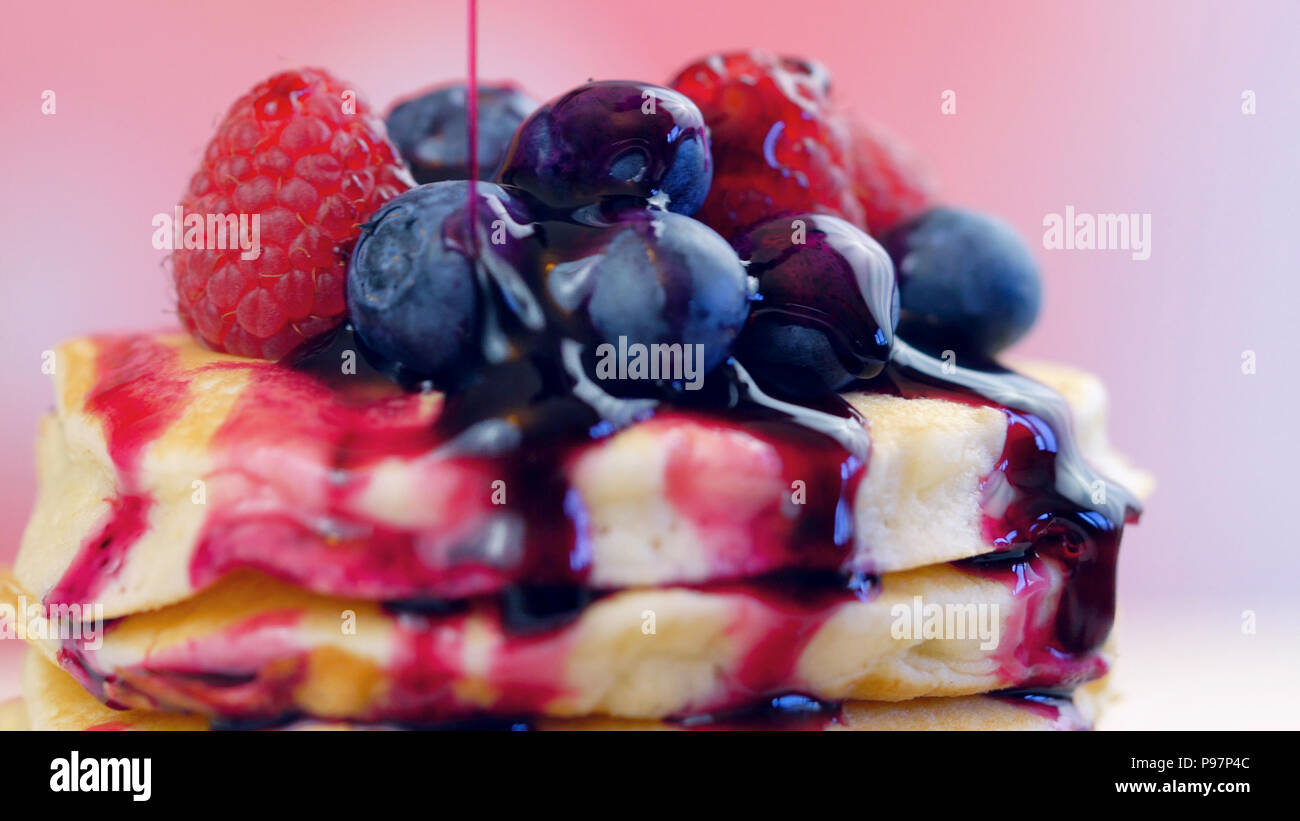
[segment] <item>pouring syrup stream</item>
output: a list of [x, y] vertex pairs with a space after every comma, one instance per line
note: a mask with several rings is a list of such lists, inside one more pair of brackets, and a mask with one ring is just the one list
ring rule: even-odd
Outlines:
[[[472, 226], [476, 225], [477, 198], [478, 158], [477, 121], [478, 117], [477, 92], [477, 5], [476, 0], [467, 0], [467, 80], [466, 95], [467, 117], [466, 121], [469, 177], [468, 224]], [[478, 242], [477, 231], [469, 231], [469, 237], [472, 253], [477, 259], [478, 253]]]

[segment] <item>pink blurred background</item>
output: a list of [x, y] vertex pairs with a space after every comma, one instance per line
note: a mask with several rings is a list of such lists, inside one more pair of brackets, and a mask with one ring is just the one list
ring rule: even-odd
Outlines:
[[[819, 58], [831, 67], [840, 100], [905, 136], [934, 165], [947, 200], [996, 212], [1020, 228], [1043, 263], [1047, 292], [1044, 315], [1019, 352], [1081, 365], [1104, 376], [1112, 394], [1112, 439], [1161, 483], [1144, 519], [1125, 539], [1121, 572], [1120, 680], [1127, 684], [1109, 726], [1300, 727], [1296, 709], [1284, 701], [1298, 672], [1297, 550], [1287, 524], [1296, 451], [1294, 330], [1300, 178], [1300, 62], [1295, 45], [1300, 6], [1287, 2], [919, 2], [696, 0], [633, 2], [481, 0], [479, 66], [484, 79], [513, 77], [542, 99], [594, 77], [665, 81], [684, 63], [709, 52], [752, 46]], [[172, 209], [221, 113], [249, 85], [278, 69], [316, 63], [351, 81], [378, 107], [413, 88], [464, 75], [464, 4], [450, 0], [374, 3], [349, 0], [229, 0], [215, 5], [148, 0], [111, 4], [49, 1], [13, 6], [0, 33], [0, 174], [6, 196], [0, 234], [5, 320], [0, 326], [3, 465], [0, 469], [0, 564], [13, 558], [33, 496], [32, 443], [37, 416], [52, 403], [40, 353], [64, 337], [99, 330], [152, 328], [172, 323], [162, 252], [151, 247], [151, 216]], [[1042, 250], [1042, 219], [1070, 205], [1087, 212], [1139, 212], [1152, 214], [1152, 255], [1140, 262], [1123, 252]], [[13, 641], [0, 648], [0, 698], [16, 689]], [[943, 91], [956, 91], [957, 115], [939, 112]], [[1242, 635], [1242, 612], [1255, 611], [1259, 633]], [[57, 114], [40, 113], [45, 89], [57, 94]], [[1241, 373], [1245, 350], [1257, 352], [1258, 373]], [[1246, 89], [1256, 96], [1257, 114], [1241, 112]]]

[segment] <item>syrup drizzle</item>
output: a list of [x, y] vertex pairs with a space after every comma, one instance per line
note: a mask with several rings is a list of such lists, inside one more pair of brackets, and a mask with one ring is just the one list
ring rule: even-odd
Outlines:
[[[252, 362], [202, 366], [245, 369], [252, 383], [216, 439], [228, 457], [259, 452], [258, 441], [284, 441], [286, 420], [293, 419], [294, 442], [308, 442], [336, 478], [328, 482], [341, 508], [353, 491], [358, 470], [375, 460], [403, 453], [418, 458], [457, 442], [471, 453], [456, 456], [487, 467], [479, 476], [505, 476], [516, 492], [510, 505], [496, 511], [517, 525], [506, 531], [520, 560], [498, 579], [497, 612], [515, 650], [501, 660], [500, 675], [506, 682], [520, 657], [559, 669], [567, 645], [556, 633], [597, 594], [587, 590], [590, 556], [581, 506], [576, 505], [561, 468], [576, 449], [609, 435], [597, 410], [569, 393], [535, 396], [536, 384], [523, 392], [488, 390], [479, 403], [458, 404], [472, 396], [450, 398], [433, 428], [420, 395], [383, 396], [352, 406], [338, 404], [338, 392], [308, 372]], [[1089, 655], [1109, 630], [1118, 526], [1106, 528], [1105, 516], [1056, 492], [1065, 435], [1028, 411], [1007, 409], [1008, 437], [1000, 471], [1016, 495], [990, 522], [1004, 552], [963, 564], [969, 571], [1004, 580], [1027, 611], [1002, 667], [1006, 684], [1027, 687], [1074, 685], [1104, 671], [1101, 660]], [[793, 522], [776, 509], [754, 523], [783, 560], [827, 573], [788, 574], [764, 584], [750, 581], [735, 590], [790, 616], [741, 658], [730, 703], [742, 703], [781, 687], [824, 612], [844, 597], [874, 595], [875, 584], [837, 574], [852, 545], [851, 499], [865, 464], [830, 436], [744, 392], [732, 369], [723, 369], [688, 405], [657, 403], [645, 426], [714, 425], [773, 444], [785, 476], [803, 474], [810, 478], [810, 502]], [[107, 426], [124, 487], [134, 487], [138, 453], [166, 426], [158, 416], [176, 410], [175, 391], [184, 394], [189, 375], [177, 369], [174, 350], [147, 337], [102, 341], [95, 407], [114, 424]], [[436, 646], [455, 613], [417, 614], [403, 638], [393, 673], [398, 683], [394, 714], [412, 722], [451, 709], [439, 695], [455, 652]], [[166, 679], [170, 696], [205, 703], [230, 716], [283, 708], [292, 683], [280, 676], [214, 683], [179, 669]], [[940, 385], [927, 384], [938, 365], [905, 352], [883, 382], [911, 395], [942, 395], [980, 403], [977, 377]], [[670, 496], [707, 531], [711, 518], [728, 525], [727, 513], [708, 502], [708, 486], [691, 485], [697, 475], [689, 450], [668, 471]], [[64, 666], [111, 701], [130, 690], [111, 670], [99, 670], [75, 640], [66, 649]], [[338, 570], [338, 554], [327, 550], [310, 561], [289, 542], [266, 545], [282, 573], [319, 565]], [[88, 562], [71, 567], [61, 586], [91, 591], [111, 577], [114, 570]], [[519, 435], [498, 448], [464, 435], [483, 423], [474, 419], [512, 421]], [[559, 691], [537, 689], [536, 680], [503, 690], [511, 707], [539, 709]], [[1044, 556], [1072, 574], [1060, 602], [1043, 598]], [[489, 379], [491, 385], [523, 385], [537, 363], [525, 362], [511, 379]], [[362, 538], [354, 555], [385, 564]], [[1056, 608], [1056, 617], [1033, 629], [1043, 606]], [[258, 655], [255, 631], [246, 636], [249, 657]], [[124, 525], [138, 517], [113, 517], [107, 530]], [[850, 425], [857, 417], [817, 412]], [[385, 599], [383, 579], [367, 592]], [[232, 560], [214, 577], [247, 565]], [[376, 565], [362, 563], [357, 574], [372, 573]], [[162, 659], [155, 658], [150, 669], [162, 673]], [[741, 537], [752, 548], [765, 543]], [[123, 530], [124, 545], [135, 537]], [[255, 520], [248, 533], [263, 529]]]
[[1087, 653], [1099, 648], [1111, 628], [1115, 605], [1115, 575], [1123, 526], [1139, 518], [1142, 506], [1128, 490], [1098, 474], [1083, 458], [1073, 435], [1068, 405], [1058, 393], [1035, 381], [1007, 370], [979, 370], [942, 363], [899, 340], [881, 380], [905, 397], [938, 396], [957, 401], [986, 403], [1002, 409], [1008, 420], [1007, 440], [995, 477], [1007, 485], [994, 494], [1002, 511], [992, 510], [986, 500], [985, 534], [1000, 551], [965, 562], [967, 568], [1003, 577], [1013, 589], [1020, 590], [1023, 575], [1016, 569], [1038, 552], [1057, 557], [1067, 564], [1072, 577], [1056, 613], [1056, 646], [1069, 653]]
[[[477, 225], [477, 183], [479, 172], [478, 149], [478, 87], [477, 64], [477, 0], [467, 0], [467, 49], [466, 130], [469, 182], [468, 189], [469, 193], [467, 206], [470, 225]], [[478, 236], [476, 232], [471, 232], [471, 256], [477, 261], [479, 254]]]
[[1056, 494], [1081, 509], [1095, 511], [1115, 523], [1134, 521], [1141, 512], [1141, 505], [1128, 490], [1098, 474], [1083, 458], [1074, 439], [1069, 407], [1062, 396], [1041, 383], [1007, 370], [980, 370], [943, 363], [900, 340], [896, 344], [887, 370], [889, 379], [905, 397], [937, 396], [969, 402], [972, 398], [1022, 414], [1024, 422], [1042, 442], [1043, 451], [1054, 455], [1044, 469], [1050, 469], [1053, 477], [1042, 485], [1050, 485]]
[[[398, 613], [390, 616], [394, 654], [379, 671], [385, 684], [352, 706], [349, 719], [412, 724], [471, 719], [484, 714], [510, 716], [546, 714], [569, 691], [568, 664], [583, 643], [584, 629], [547, 629], [532, 633], [471, 619], [500, 615], [491, 608], [474, 605], [468, 611], [446, 614]], [[310, 630], [295, 630], [307, 612], [286, 608], [254, 613], [213, 632], [200, 631], [183, 642], [151, 648], [141, 659], [109, 669], [100, 668], [96, 650], [84, 648], [64, 661], [65, 667], [103, 700], [121, 707], [196, 711], [235, 721], [269, 721], [301, 709], [300, 688], [319, 686], [312, 672]], [[830, 574], [785, 574], [781, 576], [705, 587], [711, 594], [726, 598], [730, 622], [727, 638], [735, 657], [718, 661], [710, 690], [696, 694], [686, 716], [739, 711], [774, 694], [786, 693], [800, 684], [799, 666], [808, 643], [845, 602]], [[1005, 637], [1021, 651], [1034, 654], [992, 681], [995, 686], [1067, 688], [1096, 677], [1102, 670], [1098, 657], [1053, 658], [1050, 648], [1037, 643], [1050, 633], [1032, 626], [1039, 616], [1039, 595], [1020, 598]], [[471, 640], [479, 650], [467, 654]]]

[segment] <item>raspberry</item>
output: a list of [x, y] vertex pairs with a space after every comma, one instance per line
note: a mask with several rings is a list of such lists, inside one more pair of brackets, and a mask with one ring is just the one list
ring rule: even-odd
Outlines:
[[933, 204], [934, 186], [931, 176], [912, 152], [894, 137], [879, 127], [856, 120], [849, 120], [849, 128], [853, 143], [852, 174], [855, 193], [864, 211], [867, 225], [874, 236], [883, 236], [899, 224], [919, 214]]
[[260, 218], [260, 257], [245, 260], [237, 243], [227, 240], [228, 251], [208, 240], [201, 249], [178, 248], [171, 257], [180, 319], [189, 331], [214, 350], [272, 360], [286, 359], [323, 344], [345, 319], [345, 278], [350, 254], [362, 224], [379, 206], [413, 184], [387, 138], [383, 123], [349, 87], [322, 70], [306, 69], [278, 74], [261, 83], [233, 104], [210, 144], [181, 204], [185, 215], [246, 215]]
[[755, 50], [711, 57], [686, 67], [670, 84], [697, 103], [710, 130], [715, 170], [710, 194], [696, 216], [730, 240], [757, 222], [785, 213], [810, 212], [839, 216], [861, 227], [866, 222], [849, 173], [851, 146], [847, 125], [831, 112], [828, 73], [819, 64]]

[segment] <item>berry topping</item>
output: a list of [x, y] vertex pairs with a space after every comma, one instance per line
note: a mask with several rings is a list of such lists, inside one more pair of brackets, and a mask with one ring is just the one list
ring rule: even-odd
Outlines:
[[[469, 182], [446, 181], [413, 188], [386, 204], [363, 229], [354, 251], [348, 277], [348, 313], [366, 356], [373, 366], [407, 381], [429, 381], [447, 391], [463, 383], [482, 361], [481, 327], [484, 307], [468, 225]], [[477, 250], [480, 260], [518, 270], [524, 253], [509, 229], [527, 231], [528, 218], [518, 200], [500, 186], [481, 182], [477, 186], [479, 232]]]
[[646, 210], [630, 213], [612, 227], [600, 230], [586, 243], [585, 255], [548, 267], [544, 288], [552, 304], [567, 320], [568, 331], [579, 339], [625, 350], [633, 345], [674, 344], [696, 346], [703, 363], [701, 371], [707, 373], [730, 355], [732, 343], [745, 321], [749, 307], [749, 289], [744, 267], [732, 248], [707, 226], [690, 218], [667, 212]]
[[1009, 225], [985, 215], [953, 208], [936, 208], [898, 227], [883, 240], [898, 272], [901, 306], [899, 335], [910, 343], [935, 354], [947, 349], [981, 358], [992, 357], [1022, 337], [1034, 323], [1041, 303], [1041, 284], [1038, 269], [1028, 248]]
[[[439, 88], [396, 104], [386, 118], [388, 133], [418, 183], [469, 178], [468, 158], [466, 88], [462, 83]], [[538, 104], [511, 84], [478, 86], [478, 128], [477, 132], [479, 179], [489, 180], [495, 177], [511, 140], [520, 125]]]
[[254, 253], [246, 253], [223, 232], [174, 251], [172, 263], [180, 320], [198, 339], [215, 350], [279, 361], [323, 344], [345, 319], [344, 282], [348, 257], [360, 226], [374, 210], [409, 186], [409, 178], [385, 136], [384, 126], [352, 89], [321, 70], [307, 69], [274, 75], [235, 102], [213, 138], [181, 204], [187, 220], [194, 216], [208, 224], [244, 216], [256, 239]]
[[928, 171], [903, 143], [877, 126], [850, 117], [848, 121], [853, 145], [852, 174], [854, 191], [865, 213], [866, 225], [874, 236], [883, 236], [903, 221], [913, 217], [931, 205], [934, 194], [934, 185]]
[[698, 217], [729, 239], [758, 222], [781, 214], [811, 212], [840, 216], [859, 226], [865, 222], [849, 173], [850, 144], [847, 126], [832, 114], [829, 99], [829, 74], [816, 62], [780, 57], [758, 50], [709, 57], [683, 69], [670, 85], [697, 103], [709, 128], [716, 167], [713, 184]]
[[585, 84], [542, 106], [522, 124], [511, 143], [499, 179], [504, 183], [520, 186], [554, 209], [574, 210], [609, 197], [630, 197], [649, 201], [676, 213], [693, 214], [707, 195], [712, 175], [712, 162], [703, 118], [693, 102], [675, 91], [644, 83], [611, 81]]
[[748, 262], [748, 273], [758, 279], [758, 296], [737, 348], [737, 358], [767, 385], [786, 394], [805, 395], [841, 390], [857, 379], [869, 379], [879, 374], [889, 359], [898, 318], [898, 304], [893, 265], [878, 243], [854, 225], [834, 216], [804, 214], [770, 219], [738, 237], [734, 245]]

